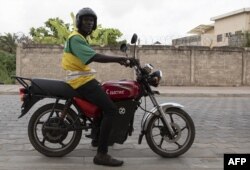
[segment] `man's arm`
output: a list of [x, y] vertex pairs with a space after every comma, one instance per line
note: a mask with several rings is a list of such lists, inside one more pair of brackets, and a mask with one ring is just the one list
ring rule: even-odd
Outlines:
[[128, 59], [124, 57], [117, 57], [105, 55], [97, 53], [83, 40], [82, 39], [80, 36], [73, 36], [70, 40], [70, 42], [71, 52], [77, 57], [85, 64], [88, 64], [92, 62], [108, 63], [112, 62], [115, 63], [119, 63], [122, 65], [127, 65], [127, 63], [126, 63]]
[[85, 64], [88, 64], [92, 62], [108, 63], [118, 63], [122, 65], [126, 65], [126, 63], [128, 59], [124, 57], [117, 57], [105, 55], [97, 53]]

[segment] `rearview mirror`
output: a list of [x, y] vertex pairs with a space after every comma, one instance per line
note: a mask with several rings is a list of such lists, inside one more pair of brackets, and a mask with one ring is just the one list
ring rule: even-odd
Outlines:
[[128, 48], [126, 44], [124, 42], [122, 45], [121, 43], [120, 49], [122, 52], [126, 52]]
[[138, 38], [137, 34], [134, 33], [131, 40], [131, 44], [135, 44], [137, 42], [137, 38]]

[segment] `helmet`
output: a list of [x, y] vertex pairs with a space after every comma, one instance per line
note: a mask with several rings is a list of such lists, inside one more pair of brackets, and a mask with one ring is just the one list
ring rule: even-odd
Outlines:
[[86, 7], [87, 8], [83, 8], [77, 13], [76, 18], [76, 25], [78, 29], [80, 28], [82, 16], [93, 16], [94, 18], [94, 23], [93, 30], [95, 30], [97, 26], [97, 16], [95, 12], [90, 8]]

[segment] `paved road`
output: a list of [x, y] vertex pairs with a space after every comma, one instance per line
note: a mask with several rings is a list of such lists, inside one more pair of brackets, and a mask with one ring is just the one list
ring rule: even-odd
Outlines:
[[[154, 168], [161, 169], [207, 169], [223, 169], [223, 153], [250, 153], [250, 103], [250, 98], [239, 97], [235, 98], [223, 97], [215, 97], [204, 98], [197, 97], [193, 98], [189, 97], [179, 97], [173, 98], [159, 97], [159, 102], [177, 102], [185, 105], [185, 109], [192, 117], [196, 126], [196, 136], [195, 141], [191, 149], [186, 153], [178, 158], [170, 159], [164, 159], [153, 153], [149, 148], [144, 139], [142, 145], [137, 144], [138, 135], [140, 131], [140, 121], [143, 112], [139, 110], [136, 114], [135, 123], [135, 130], [134, 135], [127, 140], [125, 144], [121, 145], [115, 145], [110, 149], [110, 153], [125, 160], [125, 166], [116, 169], [141, 169], [145, 170]], [[11, 169], [22, 170], [47, 170], [58, 169], [62, 170], [71, 169], [110, 169], [105, 167], [93, 165], [92, 160], [96, 150], [89, 145], [90, 140], [83, 136], [79, 146], [70, 154], [62, 158], [49, 158], [42, 155], [35, 151], [29, 142], [27, 134], [27, 125], [31, 113], [38, 108], [41, 104], [50, 102], [51, 100], [40, 101], [31, 111], [29, 115], [21, 119], [16, 119], [20, 113], [20, 104], [18, 95], [0, 95], [0, 170]], [[148, 100], [148, 107], [151, 107]]]

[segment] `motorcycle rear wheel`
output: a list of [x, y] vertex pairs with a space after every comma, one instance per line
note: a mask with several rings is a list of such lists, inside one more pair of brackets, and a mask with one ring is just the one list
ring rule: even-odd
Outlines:
[[[175, 134], [173, 139], [170, 138], [167, 132], [166, 127], [163, 126], [162, 119], [158, 116], [153, 116], [151, 120], [149, 121], [146, 133], [146, 140], [150, 148], [157, 154], [163, 157], [172, 158], [177, 157], [183, 154], [190, 148], [193, 143], [195, 136], [195, 127], [193, 122], [191, 118], [184, 110], [177, 108], [170, 108], [165, 110], [165, 113], [170, 124]], [[159, 139], [154, 139], [157, 138]]]
[[[68, 113], [64, 121], [59, 118], [60, 113], [64, 110], [64, 105], [60, 104], [57, 104], [54, 109], [55, 109], [51, 118], [44, 115], [50, 115], [53, 107], [54, 103], [50, 103], [52, 104], [47, 104], [41, 107], [31, 116], [28, 127], [28, 133], [29, 139], [34, 148], [39, 152], [46, 156], [51, 157], [61, 157], [69, 153], [74, 150], [79, 143], [81, 139], [82, 134], [82, 130], [70, 131], [71, 132], [65, 131], [45, 129], [48, 127], [65, 128], [70, 125], [74, 124], [74, 126], [80, 126], [80, 122], [76, 114], [72, 109], [68, 109]], [[70, 139], [67, 137], [71, 134], [69, 133], [73, 133]], [[41, 126], [41, 129], [38, 127]]]

